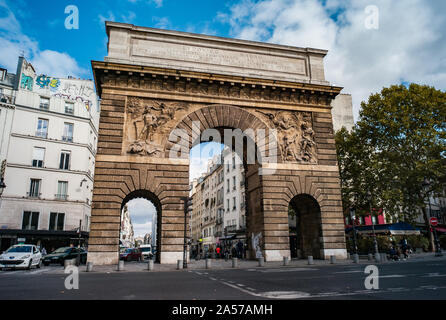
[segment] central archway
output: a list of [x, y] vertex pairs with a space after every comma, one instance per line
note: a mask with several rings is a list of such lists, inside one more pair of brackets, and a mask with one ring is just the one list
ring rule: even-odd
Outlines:
[[[246, 232], [247, 258], [254, 258], [262, 256], [271, 259], [279, 254], [273, 253], [277, 248], [271, 246], [265, 251], [265, 239], [266, 233], [264, 221], [263, 210], [263, 187], [261, 171], [262, 156], [276, 157], [277, 153], [276, 149], [270, 151], [268, 136], [271, 129], [260, 119], [255, 115], [241, 108], [230, 105], [211, 105], [195, 110], [184, 117], [172, 131], [178, 130], [183, 131], [183, 136], [192, 137], [184, 147], [188, 150], [197, 145], [204, 142], [215, 142], [224, 144], [237, 154], [238, 158], [242, 160], [243, 170], [244, 197], [243, 202], [246, 214]], [[280, 237], [287, 238], [288, 234], [285, 230], [282, 234], [268, 235], [270, 241], [275, 236], [275, 242], [280, 243]], [[168, 144], [172, 149], [176, 144], [177, 152], [180, 140], [170, 139]], [[288, 252], [287, 243], [283, 243], [281, 250]], [[265, 133], [264, 137], [256, 137], [258, 131]], [[169, 157], [172, 157], [172, 152], [168, 149]]]

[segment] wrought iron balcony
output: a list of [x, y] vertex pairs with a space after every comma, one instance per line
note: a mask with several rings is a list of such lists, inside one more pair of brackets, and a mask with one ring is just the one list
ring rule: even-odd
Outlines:
[[68, 195], [66, 194], [55, 194], [55, 198], [58, 200], [66, 201], [68, 199]]
[[41, 193], [33, 192], [32, 193], [28, 192], [27, 193], [27, 197], [33, 199], [40, 199], [41, 195]]

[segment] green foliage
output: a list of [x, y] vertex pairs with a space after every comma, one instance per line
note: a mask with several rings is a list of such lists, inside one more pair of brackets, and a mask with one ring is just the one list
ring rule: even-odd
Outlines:
[[[440, 193], [443, 187], [440, 180], [446, 176], [446, 93], [427, 86], [411, 84], [409, 88], [402, 85], [385, 88], [379, 93], [370, 96], [368, 102], [363, 102], [359, 121], [350, 133], [345, 128], [336, 133], [336, 140], [341, 179], [342, 195], [345, 212], [350, 208], [356, 208], [358, 213], [367, 212], [368, 207], [367, 190], [373, 195], [372, 204], [374, 208], [382, 208], [388, 213], [400, 220], [412, 222], [422, 211], [425, 215], [425, 202], [429, 193]], [[428, 188], [422, 186], [425, 178], [431, 183]]]

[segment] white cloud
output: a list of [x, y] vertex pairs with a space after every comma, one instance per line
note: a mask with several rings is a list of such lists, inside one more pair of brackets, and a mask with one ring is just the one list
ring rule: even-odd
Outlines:
[[354, 114], [358, 116], [361, 101], [366, 100], [371, 93], [380, 91], [382, 87], [406, 81], [432, 85], [442, 90], [446, 89], [446, 29], [446, 1], [411, 0], [399, 1], [375, 0], [373, 4], [379, 8], [379, 30], [365, 29], [365, 8], [371, 4], [368, 0], [343, 1], [335, 0], [318, 1], [310, 0], [265, 0], [256, 2], [244, 0], [231, 7], [231, 14], [219, 14], [217, 19], [230, 24], [233, 36], [244, 39], [269, 42], [304, 47], [313, 47], [330, 50], [325, 62], [327, 80], [336, 85], [345, 86], [344, 92], [353, 94]]
[[22, 53], [33, 64], [38, 73], [44, 73], [58, 77], [66, 77], [70, 75], [77, 77], [88, 75], [89, 71], [80, 67], [75, 60], [66, 53], [49, 50], [41, 50], [37, 41], [30, 38], [22, 32], [20, 24], [16, 17], [5, 2], [1, 0], [0, 3], [0, 46], [1, 50], [0, 59], [0, 65], [6, 68], [11, 72], [15, 72], [17, 67], [17, 59]]
[[131, 3], [135, 3], [142, 2], [140, 1], [146, 2], [150, 4], [156, 4], [154, 5], [158, 8], [162, 7], [163, 3], [163, 0], [127, 0]]
[[144, 237], [145, 234], [152, 232], [152, 226], [154, 222], [156, 214], [156, 209], [152, 202], [145, 199], [134, 199], [128, 202], [128, 208], [132, 222], [134, 230], [135, 237]]

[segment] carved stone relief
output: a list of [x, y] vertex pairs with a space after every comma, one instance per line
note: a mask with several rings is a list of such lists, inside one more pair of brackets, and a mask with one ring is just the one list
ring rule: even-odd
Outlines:
[[174, 120], [177, 111], [186, 109], [187, 105], [184, 103], [167, 103], [137, 98], [129, 98], [127, 109], [127, 118], [126, 122], [127, 128], [127, 135], [130, 143], [127, 149], [127, 153], [145, 156], [162, 157], [164, 154], [164, 147], [162, 143], [163, 137], [169, 134], [171, 127], [166, 125], [169, 121]]
[[270, 112], [265, 112], [257, 110], [270, 124], [274, 128], [277, 130], [278, 147], [279, 146], [283, 161], [288, 162], [313, 163], [317, 163], [317, 150], [312, 127], [312, 118], [311, 113], [305, 112], [290, 112], [286, 111]]
[[141, 88], [159, 91], [178, 92], [186, 92], [190, 94], [208, 95], [213, 96], [272, 101], [277, 101], [326, 106], [330, 105], [332, 98], [326, 95], [315, 92], [301, 92], [297, 90], [296, 92], [281, 88], [263, 87], [247, 85], [238, 85], [233, 83], [229, 85], [226, 83], [222, 84], [217, 82], [209, 82], [192, 80], [176, 79], [169, 78], [163, 80], [158, 77], [154, 78], [146, 76], [143, 81], [138, 81], [137, 77], [133, 76], [127, 79], [124, 75], [114, 76], [103, 76], [104, 85], [134, 88]]

